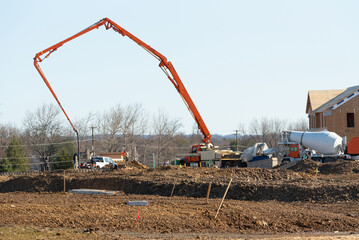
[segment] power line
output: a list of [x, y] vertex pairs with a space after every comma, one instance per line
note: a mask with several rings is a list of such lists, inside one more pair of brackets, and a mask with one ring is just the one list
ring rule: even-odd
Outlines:
[[[41, 162], [37, 162], [39, 163], [34, 163], [18, 164], [10, 163], [10, 165], [15, 166], [21, 166], [30, 165], [34, 165], [45, 164]], [[71, 161], [63, 161], [51, 162], [50, 160], [49, 164], [65, 163], [71, 163], [69, 162], [73, 163], [72, 159]]]
[[[33, 155], [30, 157], [25, 156], [23, 157], [19, 157], [13, 158], [15, 157], [5, 158], [7, 157], [3, 158], [0, 158], [0, 160], [9, 159], [7, 160], [16, 159], [23, 159], [23, 158], [32, 160], [33, 159], [41, 159], [42, 157], [43, 156]], [[69, 156], [67, 155], [52, 155], [54, 156], [49, 156], [49, 158], [53, 158], [65, 156]]]
[[[31, 146], [40, 146], [55, 145], [59, 145], [69, 143], [74, 143], [74, 141], [67, 141], [63, 142], [50, 143], [36, 144], [25, 144], [15, 145], [18, 146], [26, 147]], [[9, 146], [10, 145], [5, 146], [5, 145], [1, 146], [0, 147], [1, 148], [8, 148]], [[80, 140], [80, 142], [87, 142], [92, 140]]]

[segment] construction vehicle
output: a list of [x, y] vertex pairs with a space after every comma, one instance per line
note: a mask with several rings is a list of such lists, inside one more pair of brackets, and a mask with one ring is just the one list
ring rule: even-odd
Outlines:
[[283, 132], [283, 142], [278, 143], [282, 158], [281, 162], [285, 163], [307, 159], [317, 160], [323, 162], [330, 162], [339, 159], [359, 159], [359, 137], [353, 138], [347, 145], [346, 141], [346, 137], [341, 137], [335, 133], [325, 130], [314, 132], [306, 131], [287, 131]]
[[240, 159], [242, 153], [230, 150], [219, 150], [217, 146], [212, 146], [212, 148], [208, 148], [205, 144], [196, 144], [192, 146], [191, 151], [187, 154], [181, 156], [179, 163], [181, 165], [200, 167], [210, 167], [215, 166], [223, 168], [232, 167], [245, 167], [248, 165]]
[[159, 66], [177, 90], [197, 124], [197, 125], [204, 137], [203, 140], [203, 144], [193, 145], [191, 154], [183, 157], [181, 164], [190, 165], [194, 163], [199, 166], [201, 166], [201, 162], [205, 161], [207, 162], [212, 161], [216, 162], [221, 161], [224, 163], [229, 161], [235, 163], [239, 163], [239, 153], [233, 153], [226, 151], [215, 150], [215, 149], [212, 143], [212, 138], [208, 129], [196, 107], [171, 62], [167, 60], [167, 58], [135, 36], [127, 31], [111, 20], [107, 18], [104, 18], [94, 24], [74, 35], [40, 52], [35, 55], [34, 60], [34, 65], [60, 107], [73, 129], [77, 135], [78, 143], [78, 152], [79, 150], [79, 141], [77, 128], [75, 128], [47, 79], [39, 64], [41, 62], [48, 57], [55, 51], [66, 43], [82, 35], [100, 27], [105, 26], [106, 30], [111, 29], [120, 34], [128, 37], [148, 52], [158, 60], [160, 61]]

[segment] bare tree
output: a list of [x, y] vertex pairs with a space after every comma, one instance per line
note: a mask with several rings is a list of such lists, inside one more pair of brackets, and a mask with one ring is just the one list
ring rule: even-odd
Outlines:
[[261, 120], [255, 119], [254, 119], [250, 122], [249, 127], [250, 132], [257, 142], [265, 142], [270, 147], [276, 147], [278, 142], [281, 138], [282, 131], [284, 131], [286, 127], [286, 121], [278, 119], [278, 118], [269, 119], [265, 117], [262, 117]]
[[190, 137], [190, 144], [198, 144], [202, 142], [203, 136], [197, 124], [195, 122], [192, 127], [192, 133]]
[[[80, 140], [86, 140], [86, 139], [90, 134], [91, 124], [93, 124], [94, 116], [96, 116], [92, 113], [89, 113], [87, 116], [79, 119], [74, 122], [74, 125], [78, 131]], [[70, 133], [73, 133], [73, 129], [72, 128], [68, 130], [72, 132]]]
[[141, 121], [143, 110], [140, 104], [133, 104], [135, 105], [130, 105], [124, 108], [119, 105], [116, 106], [109, 111], [97, 116], [97, 132], [100, 138], [102, 150], [110, 152], [121, 151], [125, 146], [129, 152], [135, 152], [136, 147], [136, 143], [138, 140], [137, 136], [141, 131]]
[[129, 105], [125, 108], [124, 115], [124, 119], [123, 123], [121, 127], [121, 132], [123, 145], [125, 146], [127, 152], [129, 152], [131, 160], [132, 159], [137, 160], [137, 145], [138, 139], [137, 135], [141, 132], [141, 127], [140, 123], [141, 121], [141, 117], [144, 117], [143, 113], [143, 109], [141, 105], [139, 104], [132, 104], [134, 105]]
[[[250, 147], [256, 142], [258, 141], [258, 136], [252, 136], [247, 129], [246, 125], [243, 123], [239, 123], [237, 128], [239, 136], [238, 139], [239, 150], [243, 150]], [[255, 124], [254, 126], [250, 126], [252, 127], [254, 132], [255, 132], [259, 131], [254, 128]], [[234, 142], [231, 143], [234, 144]], [[232, 147], [233, 149], [235, 148], [233, 147]]]
[[287, 131], [288, 130], [304, 131], [308, 130], [308, 120], [307, 120], [303, 118], [301, 119], [296, 120], [298, 121], [290, 122], [288, 125]]
[[[90, 149], [90, 143], [89, 138], [91, 131], [91, 126], [93, 123], [95, 114], [89, 113], [87, 116], [79, 119], [74, 122], [74, 125], [78, 131], [79, 137], [80, 143], [81, 141], [80, 147], [81, 151], [85, 151], [86, 149]], [[68, 136], [75, 137], [75, 134], [72, 128], [73, 127], [69, 128], [68, 129]]]
[[113, 152], [118, 150], [119, 144], [119, 137], [121, 126], [123, 122], [123, 110], [121, 106], [117, 105], [109, 111], [107, 111], [102, 114], [98, 114], [96, 127], [96, 131], [98, 134], [101, 141], [99, 147], [101, 151]]
[[262, 117], [262, 120], [254, 119], [249, 123], [249, 130], [252, 136], [253, 135], [255, 137], [257, 142], [266, 142], [269, 134], [270, 132], [270, 125], [267, 119], [268, 118]]
[[267, 143], [269, 147], [276, 147], [278, 146], [278, 142], [280, 142], [282, 138], [282, 133], [286, 128], [287, 124], [285, 120], [281, 120], [277, 118], [274, 118], [270, 120], [270, 136], [267, 140]]
[[139, 134], [141, 137], [140, 143], [142, 143], [142, 158], [143, 163], [146, 163], [147, 154], [148, 148], [150, 131], [149, 127], [149, 123], [148, 119], [145, 115], [147, 114], [143, 113], [142, 112], [139, 122]]
[[158, 114], [154, 117], [153, 121], [154, 141], [156, 147], [157, 163], [159, 165], [164, 161], [162, 160], [171, 155], [170, 149], [174, 147], [173, 145], [173, 141], [178, 133], [179, 130], [182, 125], [178, 119], [171, 120], [162, 110], [159, 110]]
[[47, 157], [54, 155], [57, 151], [58, 147], [57, 143], [61, 141], [61, 136], [63, 132], [62, 124], [58, 118], [59, 114], [59, 108], [52, 104], [48, 105], [44, 104], [33, 112], [27, 112], [24, 122], [25, 130], [26, 141], [30, 146], [34, 154], [38, 155], [44, 162]]

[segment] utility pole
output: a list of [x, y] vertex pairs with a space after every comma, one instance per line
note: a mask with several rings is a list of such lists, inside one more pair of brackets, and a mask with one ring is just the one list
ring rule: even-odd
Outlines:
[[236, 139], [236, 151], [238, 151], [238, 134], [239, 130], [233, 130], [235, 131]]
[[94, 144], [94, 128], [97, 128], [93, 126], [91, 126], [92, 132], [92, 144], [91, 149], [92, 153], [92, 157], [95, 157]]

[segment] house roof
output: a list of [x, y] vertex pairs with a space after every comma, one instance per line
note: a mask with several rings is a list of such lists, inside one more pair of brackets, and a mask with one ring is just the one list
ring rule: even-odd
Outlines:
[[348, 101], [354, 96], [355, 96], [359, 95], [359, 85], [351, 87], [348, 88], [344, 91], [328, 101], [319, 107], [312, 111], [316, 113], [319, 112], [323, 112], [328, 109], [330, 108], [334, 108], [334, 109], [338, 107], [342, 104]]
[[308, 91], [307, 104], [306, 109], [306, 113], [309, 113], [310, 106], [311, 106], [311, 110], [314, 111], [319, 107], [326, 103], [330, 100], [337, 96], [345, 91], [345, 89], [339, 89], [337, 90], [314, 90]]
[[118, 159], [123, 159], [123, 157], [122, 152], [103, 152], [105, 153], [100, 153], [100, 155], [98, 156], [109, 157], [115, 160]]

